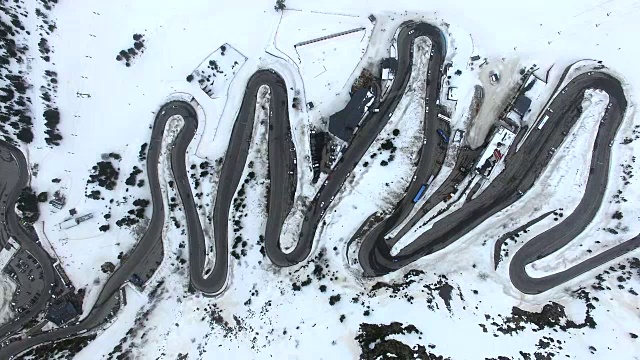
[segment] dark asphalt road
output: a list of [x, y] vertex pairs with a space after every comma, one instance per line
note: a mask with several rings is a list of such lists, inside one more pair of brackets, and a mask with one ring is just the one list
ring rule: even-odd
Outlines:
[[[156, 246], [162, 246], [162, 230], [164, 223], [164, 211], [163, 200], [158, 175], [158, 166], [163, 134], [167, 120], [174, 115], [181, 115], [185, 121], [184, 127], [178, 135], [171, 153], [171, 162], [177, 186], [185, 207], [185, 212], [192, 214], [187, 217], [190, 251], [197, 251], [204, 254], [204, 240], [198, 217], [188, 181], [186, 181], [185, 150], [193, 137], [197, 128], [197, 118], [195, 110], [189, 103], [182, 101], [173, 101], [164, 105], [157, 113], [148, 150], [147, 169], [151, 192], [153, 211], [152, 219], [145, 234], [135, 247], [129, 256], [111, 276], [101, 291], [93, 308], [88, 316], [79, 324], [44, 333], [25, 340], [13, 343], [0, 350], [0, 359], [7, 359], [36, 345], [57, 340], [97, 326], [102, 323], [105, 318], [117, 303], [117, 299], [120, 287], [134, 274], [138, 272], [141, 260], [148, 256], [152, 249]], [[191, 266], [190, 271], [191, 281], [194, 286], [202, 286], [202, 263], [197, 263], [197, 257], [195, 261], [199, 268]], [[53, 276], [53, 268], [49, 271], [45, 268], [45, 276]], [[34, 249], [44, 252], [38, 245]], [[45, 302], [49, 299], [45, 296], [42, 296]], [[45, 280], [45, 284], [51, 283]]]
[[[427, 87], [427, 107], [434, 109], [438, 98], [440, 82], [440, 67], [444, 61], [446, 44], [443, 34], [434, 26], [424, 23], [406, 23], [398, 37], [398, 70], [388, 96], [385, 100], [380, 102], [379, 113], [371, 112], [361, 126], [328, 180], [323, 184], [315, 201], [309, 205], [307, 212], [302, 224], [298, 241], [294, 249], [288, 253], [283, 253], [277, 242], [267, 242], [267, 253], [279, 255], [275, 262], [277, 265], [284, 266], [294, 265], [306, 259], [312, 250], [315, 234], [326, 210], [334, 197], [340, 190], [349, 175], [387, 123], [405, 91], [412, 70], [413, 42], [416, 37], [425, 36], [431, 38], [433, 51], [429, 62], [430, 80], [431, 85]], [[427, 143], [421, 150], [421, 157], [425, 164], [417, 173], [417, 179], [410, 185], [408, 190], [409, 194], [417, 192], [421, 184], [427, 180], [433, 171], [434, 153], [437, 142], [437, 135], [433, 126], [437, 118], [436, 112], [432, 111], [427, 117], [426, 129]], [[400, 207], [400, 212], [405, 214], [410, 210], [409, 205]]]
[[[165, 217], [163, 197], [158, 176], [158, 169], [163, 135], [167, 121], [173, 116], [180, 115], [184, 120], [184, 126], [179, 133], [170, 154], [172, 170], [181, 199], [186, 213], [193, 216], [187, 216], [187, 229], [189, 236], [189, 247], [190, 251], [198, 250], [204, 252], [204, 239], [187, 177], [185, 161], [185, 150], [195, 134], [197, 127], [197, 117], [195, 109], [188, 103], [184, 101], [172, 101], [161, 107], [157, 112], [148, 149], [147, 160], [147, 172], [152, 201], [153, 213], [147, 230], [142, 238], [136, 245], [130, 255], [111, 276], [103, 288], [94, 307], [100, 307], [113, 296], [126, 281], [134, 274], [139, 272], [139, 265], [155, 246], [162, 246], [162, 232]], [[197, 270], [190, 269], [191, 283], [200, 284]], [[200, 274], [203, 267], [195, 258], [195, 263], [200, 265]]]
[[[599, 72], [591, 75], [582, 75], [581, 80], [565, 88], [566, 93], [558, 96], [567, 95], [571, 93], [583, 93], [588, 88], [602, 89], [609, 94], [609, 106], [599, 126], [594, 146], [590, 167], [590, 171], [584, 195], [575, 210], [567, 217], [557, 225], [528, 241], [516, 252], [511, 260], [509, 270], [510, 277], [514, 286], [524, 293], [534, 294], [544, 292], [604, 263], [638, 247], [640, 243], [640, 235], [605, 252], [584, 261], [577, 265], [558, 273], [541, 278], [532, 278], [526, 272], [525, 268], [529, 263], [552, 254], [569, 243], [583, 231], [595, 216], [602, 203], [609, 176], [609, 168], [616, 164], [611, 164], [609, 143], [613, 142], [627, 108], [627, 103], [621, 84], [615, 79], [605, 76], [601, 81]], [[554, 112], [546, 112], [550, 116], [548, 122], [552, 124], [563, 120], [560, 116], [564, 104], [555, 98], [550, 107]]]
[[274, 263], [280, 265], [279, 238], [284, 220], [291, 209], [295, 187], [295, 176], [296, 172], [294, 163], [295, 151], [291, 138], [288, 110], [287, 92], [285, 82], [279, 74], [271, 70], [259, 70], [248, 81], [241, 107], [233, 128], [220, 176], [214, 211], [214, 233], [216, 249], [216, 263], [211, 275], [216, 283], [216, 292], [222, 290], [228, 275], [228, 223], [231, 204], [234, 197], [244, 169], [253, 132], [257, 94], [261, 86], [266, 85], [270, 88], [269, 143], [268, 147], [270, 187], [268, 202], [268, 219], [265, 240], [267, 253]]
[[[424, 203], [421, 207], [419, 211], [412, 216], [407, 223], [403, 225], [393, 237], [386, 239], [389, 247], [391, 248], [416, 225], [423, 220], [424, 215], [430, 211], [444, 199], [448, 195], [456, 191], [455, 186], [463, 181], [467, 173], [460, 171], [462, 167], [471, 170], [481, 152], [481, 148], [477, 149], [463, 148], [457, 154], [458, 158], [453, 169], [447, 178], [432, 194]], [[383, 236], [396, 227], [402, 220], [394, 222], [388, 222], [378, 236]], [[373, 234], [369, 234], [366, 236], [373, 236]]]
[[[37, 236], [24, 228], [20, 223], [15, 210], [15, 204], [23, 188], [29, 184], [28, 165], [24, 156], [20, 150], [5, 142], [0, 140], [0, 171], [2, 178], [3, 195], [1, 199], [0, 214], [2, 216], [3, 236], [12, 236], [20, 245], [22, 250], [29, 251], [42, 267], [44, 288], [39, 290], [42, 294], [35, 304], [21, 314], [15, 314], [14, 319], [0, 327], [0, 337], [4, 337], [20, 329], [37, 314], [46, 309], [47, 304], [56, 279], [51, 258], [38, 243]], [[0, 243], [5, 244], [7, 240], [3, 238]], [[22, 286], [29, 286], [29, 284], [22, 284]]]
[[[314, 237], [325, 211], [348, 177], [390, 118], [407, 86], [412, 65], [412, 45], [415, 37], [428, 36], [433, 45], [426, 105], [430, 110], [424, 120], [425, 144], [421, 150], [416, 175], [394, 213], [366, 235], [358, 256], [366, 275], [375, 276], [394, 271], [450, 245], [496, 213], [519, 199], [518, 191], [526, 192], [535, 182], [553, 155], [550, 149], [561, 145], [565, 132], [571, 128], [579, 117], [579, 107], [586, 89], [595, 88], [604, 90], [610, 95], [611, 105], [598, 132], [586, 194], [574, 212], [561, 223], [530, 241], [515, 254], [511, 262], [510, 273], [513, 284], [524, 293], [538, 293], [549, 289], [640, 246], [640, 235], [558, 274], [539, 279], [530, 278], [523, 268], [529, 263], [554, 252], [569, 242], [587, 226], [599, 208], [607, 181], [610, 151], [608, 143], [613, 139], [623, 117], [627, 104], [619, 80], [601, 72], [579, 75], [548, 106], [549, 121], [542, 130], [534, 129], [518, 152], [510, 152], [505, 158], [506, 168], [483, 193], [440, 221], [394, 257], [389, 254], [390, 246], [384, 239], [384, 234], [405, 218], [413, 206], [411, 199], [421, 185], [439, 170], [435, 164], [438, 150], [436, 101], [440, 93], [440, 67], [444, 62], [446, 45], [443, 34], [435, 27], [428, 24], [405, 23], [398, 37], [398, 70], [388, 98], [380, 102], [379, 111], [368, 116], [329, 178], [322, 186], [316, 200], [309, 206], [296, 247], [287, 254], [280, 249], [280, 234], [284, 220], [292, 207], [296, 181], [295, 150], [292, 143], [288, 113], [287, 90], [283, 79], [272, 70], [257, 71], [248, 82], [240, 111], [234, 125], [223, 164], [214, 209], [215, 264], [210, 274], [203, 276], [204, 256], [204, 237], [185, 166], [186, 150], [197, 129], [197, 113], [189, 103], [182, 101], [169, 102], [158, 111], [149, 146], [147, 168], [151, 191], [153, 214], [148, 230], [127, 259], [108, 280], [90, 314], [82, 323], [32, 337], [0, 349], [0, 358], [7, 359], [38, 344], [54, 341], [95, 327], [102, 323], [118, 303], [118, 290], [132, 275], [140, 271], [140, 264], [154, 248], [162, 245], [162, 231], [165, 216], [157, 169], [163, 132], [167, 120], [174, 115], [180, 115], [186, 121], [171, 150], [171, 167], [186, 215], [190, 257], [190, 281], [192, 288], [206, 295], [214, 295], [223, 291], [228, 277], [228, 225], [230, 208], [244, 169], [253, 131], [257, 91], [264, 84], [271, 89], [269, 144], [269, 175], [271, 183], [268, 199], [268, 213], [265, 248], [268, 256], [277, 266], [290, 266], [304, 261], [312, 251]], [[19, 225], [12, 206], [7, 206], [6, 220], [9, 232], [40, 261], [47, 275], [53, 280], [53, 270], [47, 254], [35, 243], [36, 239]], [[18, 150], [0, 142], [0, 150], [12, 152], [17, 159], [18, 169], [13, 177], [3, 174], [3, 178], [17, 178], [6, 204], [13, 204], [28, 179], [24, 157]], [[0, 330], [10, 331], [23, 325], [30, 317], [21, 317], [18, 321], [3, 326]], [[34, 308], [46, 306], [47, 297], [43, 296]]]
[[[295, 161], [296, 155], [296, 150], [291, 137], [291, 125], [289, 121], [289, 110], [286, 85], [281, 76], [274, 72], [268, 71], [259, 76], [253, 86], [257, 88], [244, 94], [250, 97], [253, 93], [253, 101], [255, 102], [255, 92], [260, 85], [268, 85], [271, 91], [271, 100], [269, 110], [269, 169], [268, 214], [265, 236], [265, 251], [271, 262], [279, 266], [287, 266], [285, 255], [280, 246], [280, 236], [284, 222], [292, 208], [296, 189], [297, 176], [298, 172]], [[251, 107], [249, 116], [253, 119], [253, 109]]]
[[372, 237], [365, 237], [360, 252], [360, 261], [367, 275], [375, 276], [397, 270], [425, 256], [447, 247], [496, 213], [512, 204], [520, 198], [518, 191], [525, 192], [531, 188], [553, 155], [552, 149], [560, 146], [565, 136], [580, 116], [580, 105], [586, 89], [601, 89], [609, 93], [611, 106], [598, 133], [587, 191], [578, 209], [560, 225], [542, 234], [536, 239], [532, 240], [515, 255], [511, 262], [510, 273], [514, 286], [525, 293], [534, 293], [546, 290], [576, 276], [582, 271], [598, 266], [604, 261], [636, 246], [634, 242], [611, 251], [605, 255], [587, 260], [578, 267], [552, 277], [536, 280], [527, 276], [524, 268], [529, 262], [552, 253], [573, 239], [592, 219], [600, 204], [607, 181], [610, 148], [608, 144], [613, 138], [624, 116], [626, 101], [622, 88], [618, 80], [603, 72], [594, 72], [577, 76], [556, 97], [544, 113], [550, 116], [546, 126], [542, 130], [534, 129], [517, 153], [512, 152], [505, 158], [506, 168], [482, 194], [467, 203], [460, 209], [433, 224], [432, 228], [419, 236], [417, 240], [406, 247], [395, 257], [389, 254], [390, 248], [386, 242]]

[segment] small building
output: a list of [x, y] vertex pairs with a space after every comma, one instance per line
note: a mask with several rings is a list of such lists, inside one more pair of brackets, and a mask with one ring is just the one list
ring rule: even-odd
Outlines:
[[516, 98], [513, 109], [520, 117], [523, 117], [524, 115], [529, 109], [531, 105], [532, 101], [530, 98], [524, 95], [521, 95]]
[[398, 65], [397, 59], [395, 58], [386, 58], [382, 60], [382, 74], [381, 78], [383, 81], [386, 80], [393, 80], [397, 71]]
[[472, 61], [476, 61], [480, 60], [481, 56], [479, 55], [475, 55], [471, 57], [470, 60]]
[[62, 209], [64, 206], [65, 205], [64, 202], [62, 202], [56, 199], [54, 199], [49, 202], [51, 206], [58, 210]]
[[391, 72], [391, 70], [387, 68], [383, 68], [382, 70], [382, 74], [381, 79], [384, 80], [390, 81], [394, 79], [395, 75]]
[[78, 311], [72, 303], [66, 299], [59, 299], [61, 300], [50, 305], [47, 312], [46, 319], [52, 322], [58, 326], [60, 326], [74, 318], [78, 315]]
[[71, 280], [69, 278], [59, 262], [56, 262], [55, 266], [54, 264], [54, 269], [58, 275], [59, 275], [63, 282], [66, 287], [68, 287], [72, 286]]
[[500, 78], [497, 72], [491, 71], [490, 74], [490, 80], [491, 84], [497, 84], [499, 82]]
[[79, 217], [69, 219], [59, 224], [61, 230], [62, 229], [68, 229], [76, 226], [94, 217], [92, 213], [88, 213]]
[[371, 23], [375, 23], [376, 21], [376, 17], [372, 14], [371, 13], [368, 17], [368, 18]]
[[9, 237], [8, 241], [4, 247], [0, 248], [0, 271], [4, 270], [4, 269], [9, 263], [15, 254], [20, 248], [20, 244], [11, 237]]
[[456, 87], [449, 87], [447, 94], [447, 99], [453, 101], [458, 101], [458, 88]]
[[492, 135], [489, 143], [479, 158], [476, 169], [478, 173], [486, 178], [490, 177], [494, 167], [507, 153], [515, 138], [515, 134], [508, 129], [500, 125]]
[[464, 131], [460, 129], [456, 129], [452, 140], [453, 143], [460, 143], [462, 140], [464, 136], [465, 131]]

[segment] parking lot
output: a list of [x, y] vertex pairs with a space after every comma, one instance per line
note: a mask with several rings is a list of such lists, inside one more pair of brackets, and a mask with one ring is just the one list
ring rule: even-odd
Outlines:
[[27, 250], [20, 250], [15, 255], [4, 270], [8, 275], [17, 285], [16, 291], [11, 302], [11, 308], [18, 314], [23, 313], [33, 306], [42, 294], [42, 289], [44, 289], [43, 274], [42, 266], [37, 261]]

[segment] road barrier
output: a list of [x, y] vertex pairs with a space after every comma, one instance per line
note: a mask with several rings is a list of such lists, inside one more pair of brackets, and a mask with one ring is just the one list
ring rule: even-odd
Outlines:
[[357, 28], [337, 33], [317, 38], [301, 42], [298, 43], [294, 45], [295, 48], [313, 43], [322, 41], [341, 36], [362, 31], [366, 30], [365, 29], [364, 27], [359, 27], [361, 28]]

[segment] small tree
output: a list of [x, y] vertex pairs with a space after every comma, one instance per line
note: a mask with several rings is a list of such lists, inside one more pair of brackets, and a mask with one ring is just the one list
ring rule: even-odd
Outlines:
[[277, 11], [281, 11], [285, 9], [286, 8], [285, 1], [286, 0], [276, 0], [276, 6], [275, 4], [274, 9]]

